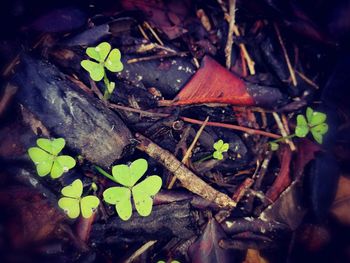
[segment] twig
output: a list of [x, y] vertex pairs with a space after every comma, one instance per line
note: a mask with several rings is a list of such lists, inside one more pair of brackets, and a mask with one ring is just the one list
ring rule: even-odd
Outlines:
[[243, 182], [238, 188], [235, 192], [232, 198], [234, 200], [238, 203], [241, 200], [245, 193], [247, 189], [248, 189], [253, 185], [254, 181], [254, 180], [250, 178], [246, 178]]
[[225, 2], [222, 0], [217, 0], [218, 3], [225, 14], [228, 12]]
[[160, 147], [147, 138], [142, 135], [137, 133], [135, 136], [139, 143], [137, 146], [138, 149], [146, 153], [151, 157], [164, 165], [168, 170], [174, 174], [181, 183], [183, 187], [196, 194], [206, 199], [215, 203], [223, 208], [231, 209], [236, 206], [236, 202], [232, 200], [229, 196], [216, 190], [201, 179], [191, 171], [183, 164], [173, 155], [168, 151]]
[[[198, 140], [207, 123], [208, 123], [209, 117], [210, 116], [208, 116], [201, 126], [192, 142], [190, 146], [187, 150], [181, 162], [186, 165], [187, 162], [192, 153], [192, 151]], [[176, 180], [176, 176], [174, 176], [171, 181], [168, 187], [168, 189], [171, 189], [173, 186]]]
[[[255, 63], [251, 58], [248, 52], [244, 43], [240, 43], [239, 46], [243, 54], [248, 66], [249, 71], [251, 75], [255, 75]], [[234, 29], [233, 27], [234, 32], [237, 37], [240, 37], [241, 35], [238, 28], [234, 24]]]
[[3, 78], [4, 77], [8, 77], [13, 69], [14, 69], [16, 65], [20, 63], [20, 55], [18, 54], [8, 65], [4, 70], [2, 73]]
[[18, 87], [17, 86], [13, 86], [9, 84], [7, 84], [5, 88], [2, 96], [0, 100], [0, 117], [2, 116], [10, 104], [10, 103], [12, 100], [12, 99], [16, 93], [18, 89]]
[[130, 64], [143, 61], [155, 60], [156, 59], [172, 57], [176, 56], [183, 57], [188, 55], [188, 52], [177, 52], [179, 53], [162, 54], [158, 54], [146, 57], [136, 58], [131, 59], [127, 60], [127, 63]]
[[283, 41], [278, 27], [276, 23], [274, 23], [274, 27], [279, 41], [285, 58], [288, 68], [292, 82], [293, 86], [297, 86], [297, 82], [294, 70], [291, 64], [286, 48]]
[[143, 29], [139, 24], [138, 27], [138, 28], [142, 35], [145, 39], [150, 41], [149, 37], [147, 35]]
[[[242, 42], [239, 46], [241, 50], [248, 65], [248, 69], [249, 69], [251, 75], [255, 75], [255, 63], [251, 58], [244, 44]], [[219, 4], [224, 13], [224, 17], [226, 21], [230, 24], [230, 16], [224, 2], [221, 0], [217, 0], [217, 1]], [[237, 27], [234, 24], [233, 29], [233, 31], [238, 38], [240, 35], [240, 33]], [[229, 0], [231, 1], [233, 0]], [[231, 5], [230, 6], [231, 8]]]
[[292, 140], [288, 139], [289, 134], [288, 133], [284, 127], [283, 123], [282, 123], [281, 119], [277, 113], [276, 112], [272, 112], [273, 116], [278, 126], [283, 137], [286, 137], [285, 142], [288, 144], [292, 151], [295, 151], [296, 149], [296, 147]]
[[128, 259], [123, 262], [125, 263], [131, 263], [146, 251], [151, 247], [158, 241], [156, 240], [153, 240], [149, 241], [143, 245], [132, 254]]
[[229, 28], [227, 40], [225, 49], [226, 65], [226, 66], [229, 70], [231, 66], [231, 57], [233, 41], [233, 37], [235, 22], [236, 1], [237, 0], [229, 0]]
[[161, 46], [164, 46], [164, 44], [160, 38], [159, 37], [154, 30], [146, 20], [144, 23], [144, 24], [150, 31], [152, 34], [156, 39]]
[[192, 153], [192, 151], [199, 138], [203, 131], [209, 120], [209, 115], [202, 124], [195, 137], [191, 144], [182, 160], [182, 163], [186, 164], [188, 160]]
[[309, 78], [302, 73], [296, 70], [295, 69], [295, 73], [297, 73], [301, 79], [302, 79], [311, 86], [312, 86], [316, 89], [319, 89], [319, 86]]
[[[260, 135], [277, 139], [282, 137], [279, 135], [264, 131], [236, 125], [223, 123], [213, 122], [208, 122], [207, 125], [210, 126], [226, 128], [230, 129], [237, 130], [253, 135]], [[183, 120], [190, 123], [197, 124], [201, 124], [204, 122], [202, 121], [201, 121], [185, 117], [179, 117]]]
[[[215, 122], [208, 122], [207, 125], [208, 126], [220, 127], [245, 132], [252, 135], [260, 135], [268, 137], [275, 139], [278, 139], [282, 137], [279, 135], [264, 131], [246, 127], [230, 124]], [[124, 110], [134, 112], [142, 114], [146, 116], [155, 117], [166, 117], [170, 116], [170, 114], [162, 113], [158, 113], [150, 112], [119, 105], [108, 103], [108, 107], [113, 108], [111, 109]], [[184, 117], [180, 116], [179, 118], [187, 122], [200, 125], [203, 124], [203, 121], [198, 120], [186, 117]]]

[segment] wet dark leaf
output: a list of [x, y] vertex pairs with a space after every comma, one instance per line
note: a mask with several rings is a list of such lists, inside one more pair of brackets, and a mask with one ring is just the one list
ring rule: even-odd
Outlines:
[[57, 9], [39, 17], [32, 23], [31, 28], [38, 31], [45, 32], [68, 32], [77, 29], [81, 27], [87, 22], [87, 18], [86, 14], [79, 9], [71, 8], [63, 8], [61, 9]]
[[104, 106], [101, 102], [85, 93], [72, 82], [67, 79], [56, 67], [51, 64], [31, 58], [27, 56], [22, 59], [22, 68], [17, 72], [14, 82], [20, 89], [18, 96], [19, 102], [38, 118], [45, 126], [57, 136], [65, 138], [68, 146], [82, 155], [91, 162], [106, 167], [112, 164], [114, 160], [120, 158], [125, 147], [131, 144], [132, 135], [128, 129], [116, 114]]
[[230, 256], [230, 252], [224, 249], [219, 246], [219, 241], [227, 236], [223, 231], [221, 227], [216, 220], [212, 218], [208, 222], [202, 234], [199, 238], [189, 249], [189, 254], [193, 263], [205, 263], [218, 262], [223, 263], [234, 262]]
[[321, 221], [325, 219], [329, 212], [329, 210], [335, 196], [339, 177], [339, 167], [336, 160], [332, 155], [323, 153], [319, 154], [311, 165], [310, 169], [309, 178], [308, 177], [310, 196], [311, 208], [313, 213], [317, 219]]

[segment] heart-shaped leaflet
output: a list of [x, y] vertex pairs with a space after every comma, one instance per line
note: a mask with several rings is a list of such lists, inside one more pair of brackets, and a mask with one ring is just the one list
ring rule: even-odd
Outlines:
[[119, 72], [123, 70], [123, 65], [120, 59], [121, 59], [121, 54], [119, 50], [117, 49], [113, 49], [108, 56], [108, 57], [105, 63], [105, 66], [109, 71], [114, 72]]
[[78, 217], [80, 214], [80, 200], [79, 200], [82, 194], [83, 190], [83, 185], [81, 180], [77, 179], [72, 184], [65, 187], [61, 190], [61, 192], [64, 197], [60, 198], [58, 202], [59, 207], [63, 209], [68, 216], [68, 217], [73, 219]]
[[53, 156], [45, 151], [37, 147], [32, 147], [28, 149], [28, 153], [32, 161], [35, 163], [37, 172], [40, 177], [42, 177], [48, 175], [51, 171], [52, 166], [53, 164], [54, 156]]
[[81, 212], [83, 217], [86, 218], [90, 218], [99, 205], [100, 201], [97, 197], [92, 195], [88, 195], [88, 196], [83, 197], [80, 201]]
[[100, 202], [98, 198], [95, 196], [90, 195], [82, 198], [81, 197], [83, 190], [83, 185], [81, 179], [76, 179], [72, 184], [65, 187], [60, 191], [64, 197], [60, 198], [58, 202], [59, 207], [60, 207], [67, 213], [68, 217], [73, 219], [79, 216], [81, 211], [83, 217], [88, 218], [92, 215], [94, 211], [98, 206]]
[[132, 213], [131, 196], [131, 192], [129, 188], [123, 187], [111, 187], [104, 191], [103, 195], [104, 199], [107, 203], [115, 205], [116, 210], [118, 214], [121, 219], [126, 221], [127, 220], [131, 217]]
[[136, 209], [138, 213], [142, 216], [149, 216], [152, 210], [153, 200], [153, 196], [158, 193], [160, 189], [162, 184], [162, 179], [158, 176], [154, 175], [148, 177], [143, 181], [138, 184], [132, 188], [132, 193]]
[[146, 160], [144, 159], [138, 159], [133, 162], [132, 162], [130, 166], [124, 165], [117, 165], [112, 168], [112, 174], [116, 181], [117, 182], [125, 186], [130, 187], [134, 186], [137, 181], [142, 177], [147, 170], [148, 168], [148, 164]]
[[51, 154], [56, 156], [61, 152], [65, 145], [65, 141], [63, 138], [59, 138], [51, 140], [45, 138], [41, 138], [37, 140], [37, 145], [44, 150]]

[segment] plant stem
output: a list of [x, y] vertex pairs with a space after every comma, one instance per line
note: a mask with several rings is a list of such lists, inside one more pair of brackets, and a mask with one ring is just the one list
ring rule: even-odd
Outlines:
[[199, 160], [194, 163], [199, 163], [209, 159], [213, 157], [213, 154], [209, 154], [211, 155], [206, 156]]
[[296, 136], [296, 134], [292, 134], [284, 137], [281, 137], [275, 140], [269, 142], [271, 143], [275, 143], [279, 142], [292, 138]]
[[104, 96], [103, 96], [105, 100], [108, 100], [109, 99], [111, 95], [108, 89], [110, 84], [110, 82], [108, 78], [107, 79], [106, 71], [104, 74], [104, 78], [103, 78], [105, 86]]
[[113, 176], [109, 174], [100, 167], [95, 165], [94, 168], [100, 173], [111, 180], [117, 183]]

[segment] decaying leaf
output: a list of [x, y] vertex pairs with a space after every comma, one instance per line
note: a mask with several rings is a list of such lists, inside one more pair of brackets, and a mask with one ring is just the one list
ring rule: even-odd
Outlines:
[[216, 262], [225, 263], [232, 262], [232, 258], [230, 258], [230, 252], [224, 249], [219, 246], [219, 241], [224, 238], [226, 235], [219, 224], [218, 224], [216, 220], [212, 218], [208, 222], [202, 234], [199, 238], [189, 249], [189, 254], [193, 263], [209, 263]]

